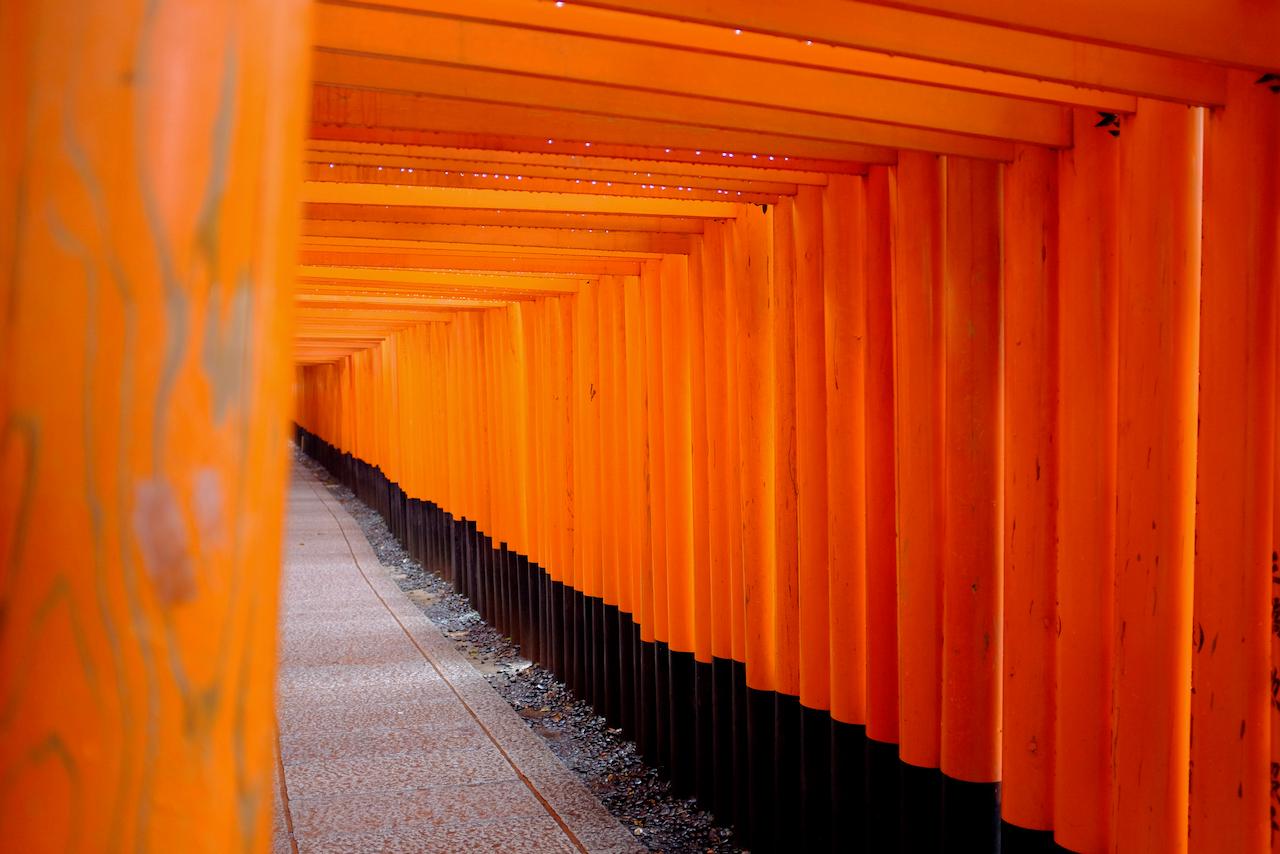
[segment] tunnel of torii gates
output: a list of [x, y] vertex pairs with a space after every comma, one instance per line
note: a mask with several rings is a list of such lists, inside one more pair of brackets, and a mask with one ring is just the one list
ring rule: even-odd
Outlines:
[[290, 436], [381, 511], [414, 554], [447, 578], [531, 657], [555, 671], [754, 850], [997, 851], [1227, 852], [1273, 851], [1278, 768], [1275, 381], [1280, 171], [1280, 4], [1258, 0], [912, 0], [901, 2], [391, 0], [378, 7], [296, 0], [22, 0], [0, 4], [0, 365], [0, 837], [9, 851], [266, 850], [272, 821], [273, 687], [283, 500]]

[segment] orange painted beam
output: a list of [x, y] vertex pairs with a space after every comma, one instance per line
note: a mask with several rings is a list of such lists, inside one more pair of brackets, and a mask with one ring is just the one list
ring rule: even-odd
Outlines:
[[465, 308], [491, 308], [504, 306], [507, 299], [457, 297], [368, 295], [344, 293], [303, 293], [295, 295], [298, 301], [310, 305], [325, 305], [359, 307], [397, 307], [438, 308], [442, 307]]
[[452, 319], [452, 313], [427, 310], [399, 309], [366, 309], [354, 310], [337, 307], [324, 307], [296, 306], [294, 310], [295, 320], [300, 323], [316, 320], [327, 320], [341, 317], [343, 321], [362, 322], [402, 321], [410, 323], [431, 322], [447, 322]]
[[[593, 212], [549, 212], [500, 209], [452, 208], [425, 208], [355, 204], [314, 204], [304, 206], [305, 221], [339, 221], [368, 223], [487, 226], [505, 228], [545, 228], [607, 233], [620, 232], [637, 232], [687, 234], [700, 234], [705, 220], [686, 216], [656, 216]], [[397, 239], [399, 232], [389, 231], [385, 239]]]
[[488, 289], [556, 293], [571, 293], [591, 280], [586, 277], [564, 277], [541, 274], [508, 272], [490, 273], [408, 269], [403, 267], [359, 267], [308, 265], [299, 265], [296, 269], [298, 280], [304, 283], [354, 283], [406, 290], [427, 286], [454, 286], [482, 290]]
[[536, 248], [598, 252], [619, 252], [647, 256], [688, 253], [690, 245], [687, 235], [667, 232], [651, 233], [633, 233], [594, 229], [568, 229], [470, 226], [466, 225], [422, 225], [411, 223], [389, 223], [307, 220], [301, 226], [304, 237], [380, 238], [444, 244], [454, 247], [471, 246], [496, 247], [505, 252], [516, 246], [522, 250]]
[[[939, 117], [938, 123], [926, 120], [945, 98], [1002, 100], [983, 95], [918, 87], [930, 103], [906, 123], [866, 117], [865, 113], [894, 116], [901, 111], [846, 107], [840, 99], [806, 109], [792, 108], [776, 88], [768, 104], [753, 100], [755, 90], [723, 92], [720, 97], [702, 96], [684, 90], [654, 91], [641, 87], [638, 78], [629, 86], [603, 85], [592, 80], [544, 80], [545, 73], [534, 76], [444, 64], [318, 51], [316, 61], [319, 85], [369, 90], [377, 89], [426, 97], [465, 98], [468, 103], [556, 111], [563, 117], [557, 123], [522, 126], [523, 133], [572, 134], [572, 117], [659, 122], [668, 128], [704, 129], [715, 134], [707, 142], [733, 151], [729, 138], [743, 133], [779, 135], [830, 142], [906, 148], [999, 158], [1007, 152], [1001, 141], [1011, 138], [1045, 144], [1067, 143], [1054, 119], [1062, 107], [1024, 102], [967, 104], [980, 112], [976, 118], [953, 110]], [[831, 79], [795, 80], [796, 85], [822, 86], [829, 91], [856, 92], [870, 88], [881, 98], [893, 98], [896, 83], [861, 77], [852, 88], [846, 75], [828, 74]], [[788, 78], [786, 66], [746, 69], [751, 77], [777, 72]], [[787, 153], [787, 148], [749, 148], [756, 153]], [[719, 73], [737, 73], [738, 69], [729, 66]], [[676, 145], [675, 137], [668, 135], [663, 141]]]
[[1120, 45], [1164, 55], [1175, 55], [1225, 65], [1265, 70], [1280, 67], [1280, 45], [1273, 36], [1280, 31], [1280, 7], [1243, 0], [1130, 0], [1122, 10], [1104, 0], [1067, 0], [1047, 6], [1026, 4], [1015, 0], [897, 0], [890, 4], [963, 19], [983, 21], [1010, 28], [1059, 35], [1086, 43]]
[[[590, 276], [598, 273], [590, 265], [594, 262], [618, 261], [624, 264], [630, 264], [645, 256], [641, 253], [602, 249], [594, 251], [588, 249], [492, 245], [488, 244], [464, 244], [430, 241], [401, 240], [375, 237], [305, 236], [299, 239], [300, 252], [327, 253], [367, 252], [372, 254], [389, 253], [402, 253], [426, 259], [439, 255], [463, 254], [485, 260], [492, 259], [498, 264], [513, 257], [534, 264], [584, 264], [583, 272]], [[649, 253], [656, 256], [663, 253]]]
[[[650, 163], [685, 174], [730, 178], [744, 167], [751, 170], [745, 176], [769, 179], [771, 175], [792, 183], [825, 183], [824, 174], [863, 174], [869, 163], [892, 163], [895, 155], [891, 150], [866, 146], [859, 148], [866, 157], [826, 159], [790, 153], [771, 153], [757, 148], [728, 150], [703, 148], [701, 142], [691, 147], [631, 140], [620, 142], [571, 136], [514, 135], [509, 131], [457, 131], [428, 127], [417, 121], [408, 127], [343, 124], [317, 121], [311, 125], [309, 136], [313, 145], [397, 146], [437, 148], [466, 159], [480, 153], [512, 162], [542, 162], [541, 155], [563, 158], [555, 163], [597, 162], [636, 170]], [[323, 100], [339, 95], [365, 101], [368, 93], [336, 87], [316, 86], [312, 98]], [[404, 101], [403, 95], [391, 101]]]
[[[347, 167], [378, 168], [397, 175], [425, 172], [436, 178], [460, 174], [474, 178], [479, 176], [508, 175], [522, 176], [521, 188], [544, 189], [535, 185], [524, 185], [523, 181], [535, 178], [584, 181], [598, 188], [611, 182], [632, 195], [644, 195], [649, 185], [672, 185], [714, 190], [728, 189], [767, 195], [793, 194], [797, 183], [820, 185], [825, 184], [825, 177], [815, 173], [790, 173], [808, 179], [801, 182], [788, 182], [776, 176], [743, 177], [730, 171], [725, 177], [692, 173], [699, 170], [692, 166], [680, 171], [668, 164], [652, 161], [618, 162], [626, 168], [604, 169], [594, 162], [596, 158], [570, 159], [569, 155], [560, 155], [569, 165], [543, 165], [536, 162], [537, 155], [514, 156], [501, 160], [480, 155], [470, 159], [442, 159], [429, 156], [318, 149], [307, 151], [308, 166], [337, 169]], [[749, 170], [758, 173], [766, 170]]]
[[[626, 99], [644, 100], [644, 92], [676, 92], [691, 104], [688, 112], [663, 115], [663, 120], [701, 119], [691, 96], [900, 125], [1045, 144], [1062, 144], [1070, 140], [1064, 112], [1054, 106], [981, 93], [951, 90], [908, 82], [680, 49], [653, 43], [644, 44], [446, 18], [323, 4], [317, 6], [314, 39], [321, 51], [315, 72], [317, 82], [368, 87], [371, 81], [329, 71], [324, 50], [417, 60], [442, 66], [416, 74], [422, 86], [438, 76], [454, 92], [464, 92], [452, 69], [470, 68], [556, 78], [569, 101], [539, 102], [519, 91], [521, 83], [502, 76], [515, 102], [573, 110], [586, 93], [582, 88], [568, 91], [574, 80], [642, 91], [625, 94]], [[383, 86], [410, 91], [419, 87], [407, 85], [383, 66], [377, 77]], [[476, 89], [477, 99], [492, 100], [494, 90]]]
[[[685, 151], [684, 159], [714, 156], [710, 152], [736, 152], [781, 158], [785, 164], [801, 159], [843, 161], [859, 164], [893, 162], [893, 148], [850, 141], [835, 142], [791, 134], [775, 134], [719, 129], [667, 121], [595, 116], [545, 108], [474, 102], [452, 98], [318, 85], [313, 88], [312, 111], [313, 137], [389, 142], [420, 142], [429, 138], [424, 131], [451, 135], [516, 136], [523, 138], [523, 145], [548, 138], [576, 141], [570, 145], [583, 152], [591, 148], [605, 154], [639, 149], [653, 155], [668, 149]], [[997, 143], [986, 143], [987, 151], [1009, 155], [1012, 149]]]
[[[824, 42], [816, 46], [811, 38], [801, 39], [742, 29], [737, 21], [729, 26], [716, 26], [644, 14], [644, 3], [636, 14], [575, 3], [554, 8], [536, 0], [514, 3], [497, 0], [464, 3], [457, 0], [403, 0], [398, 6], [432, 14], [517, 26], [535, 31], [581, 34], [661, 45], [726, 56], [742, 57], [889, 79], [1128, 113], [1134, 109], [1133, 97], [1101, 89], [963, 67], [957, 64], [909, 58], [904, 48], [911, 43], [904, 37], [918, 29], [922, 16], [898, 13], [900, 43], [891, 51], [881, 52], [838, 46], [830, 42], [832, 29], [843, 30], [852, 14], [859, 15], [864, 30], [873, 28], [875, 9], [847, 3], [829, 8], [791, 10], [792, 26], [801, 26], [825, 14], [822, 25], [809, 33]], [[691, 17], [720, 11], [713, 7], [678, 10]], [[732, 17], [741, 13], [736, 5], [723, 7], [723, 14]], [[748, 15], [754, 4], [746, 3]]]
[[848, 163], [803, 163], [747, 153], [713, 160], [686, 152], [661, 149], [605, 154], [606, 147], [590, 148], [567, 141], [497, 137], [467, 140], [473, 147], [446, 145], [440, 134], [430, 134], [434, 141], [417, 144], [326, 139], [322, 133], [310, 141], [306, 156], [318, 162], [377, 162], [401, 165], [459, 163], [476, 172], [475, 165], [489, 164], [489, 171], [506, 171], [516, 166], [560, 172], [669, 178], [678, 176], [692, 181], [779, 184], [825, 185], [828, 172], [852, 168]]
[[[306, 180], [366, 184], [390, 184], [421, 187], [443, 187], [485, 190], [490, 189], [651, 199], [673, 198], [713, 201], [731, 200], [752, 203], [775, 203], [779, 192], [709, 186], [695, 186], [680, 179], [671, 182], [634, 178], [627, 181], [615, 180], [613, 176], [565, 176], [543, 177], [524, 174], [524, 170], [502, 169], [493, 172], [481, 171], [484, 167], [476, 166], [466, 169], [464, 164], [454, 164], [452, 169], [427, 169], [398, 166], [394, 168], [378, 165], [358, 165], [330, 161], [308, 163], [305, 168]], [[781, 189], [786, 194], [795, 192], [793, 187], [783, 185]]]
[[590, 213], [600, 212], [654, 216], [678, 216], [712, 218], [732, 218], [738, 214], [739, 206], [726, 202], [680, 199], [674, 187], [669, 198], [635, 198], [504, 190], [322, 182], [308, 181], [303, 184], [302, 199], [310, 203], [326, 203], [453, 208], [491, 208], [502, 210]]
[[[874, 51], [892, 57], [904, 57], [1155, 98], [1208, 105], [1222, 103], [1226, 85], [1221, 69], [1206, 64], [1030, 30], [1022, 30], [956, 17], [944, 17], [904, 7], [917, 4], [811, 0], [800, 6], [761, 0], [739, 0], [732, 4], [690, 4], [676, 0], [578, 0], [577, 4], [715, 25], [726, 29], [788, 37], [820, 51], [829, 45]], [[1113, 6], [1111, 15], [1121, 16]]]
[[328, 250], [304, 248], [299, 253], [302, 265], [337, 267], [378, 267], [477, 273], [544, 274], [557, 277], [572, 276], [592, 277], [602, 275], [638, 275], [639, 262], [624, 259], [569, 257], [519, 256], [512, 252], [506, 256], [464, 254], [426, 249], [407, 249], [396, 252], [383, 251], [376, 247], [354, 247], [341, 251], [339, 246]]
[[[528, 300], [547, 295], [548, 291], [522, 290], [516, 287], [501, 289], [493, 287], [487, 288], [472, 288], [457, 286], [431, 286], [403, 287], [380, 285], [376, 283], [339, 283], [312, 281], [303, 281], [298, 284], [296, 294], [300, 298], [327, 297], [347, 298], [355, 302], [392, 299], [409, 300], [430, 299], [499, 301]], [[558, 290], [550, 293], [563, 293]]]

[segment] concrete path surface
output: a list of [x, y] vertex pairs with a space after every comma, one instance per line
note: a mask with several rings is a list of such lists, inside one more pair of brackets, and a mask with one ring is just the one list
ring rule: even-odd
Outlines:
[[631, 837], [387, 576], [356, 522], [312, 475], [295, 462], [288, 506], [278, 689], [279, 757], [274, 852], [630, 852], [640, 850]]

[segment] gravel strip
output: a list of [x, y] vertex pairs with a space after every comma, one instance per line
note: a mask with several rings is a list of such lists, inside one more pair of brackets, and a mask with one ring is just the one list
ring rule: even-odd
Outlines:
[[393, 579], [559, 758], [649, 850], [671, 854], [730, 854], [740, 851], [729, 828], [715, 825], [711, 814], [700, 809], [694, 800], [672, 797], [669, 784], [637, 753], [634, 743], [626, 739], [549, 671], [520, 656], [519, 647], [493, 629], [441, 576], [424, 570], [398, 543], [378, 513], [360, 501], [315, 461], [295, 448], [295, 455], [355, 517], [381, 563], [388, 568]]

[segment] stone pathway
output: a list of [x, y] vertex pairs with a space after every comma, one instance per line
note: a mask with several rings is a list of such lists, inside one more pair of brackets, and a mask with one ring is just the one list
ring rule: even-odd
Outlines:
[[288, 507], [278, 690], [279, 766], [274, 854], [301, 852], [625, 852], [642, 851], [631, 836], [573, 776], [387, 576], [354, 519], [304, 468], [295, 463]]

